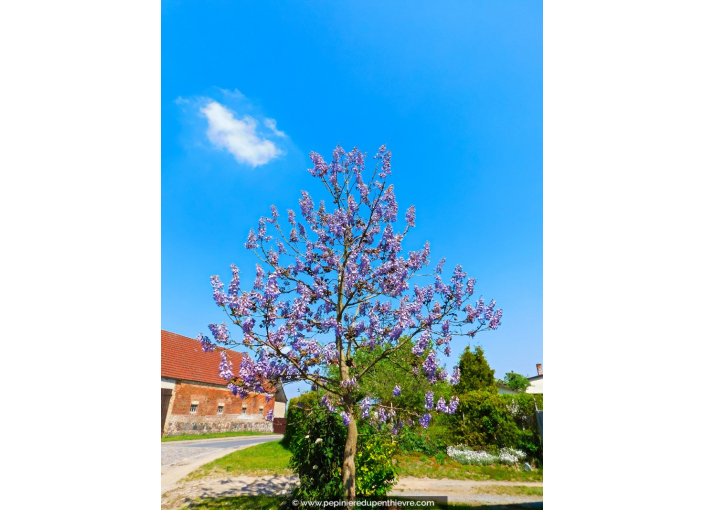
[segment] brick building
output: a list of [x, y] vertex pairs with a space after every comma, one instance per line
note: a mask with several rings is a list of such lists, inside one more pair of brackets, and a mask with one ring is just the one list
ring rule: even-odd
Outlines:
[[[275, 418], [284, 418], [287, 398], [280, 384], [276, 389], [275, 397], [267, 403], [264, 394], [252, 395], [244, 400], [233, 395], [219, 375], [220, 354], [216, 352], [205, 353], [197, 340], [162, 330], [161, 335], [161, 380], [162, 408], [161, 431], [166, 436], [247, 430], [269, 432], [273, 431], [272, 422], [264, 420], [268, 411], [273, 409]], [[229, 359], [232, 364], [232, 372], [237, 376], [243, 353], [228, 351]]]

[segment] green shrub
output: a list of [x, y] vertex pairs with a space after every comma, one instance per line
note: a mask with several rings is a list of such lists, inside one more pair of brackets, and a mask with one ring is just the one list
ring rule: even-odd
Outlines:
[[538, 395], [524, 394], [514, 395], [502, 394], [501, 396], [506, 402], [519, 430], [517, 442], [513, 447], [527, 453], [530, 458], [542, 461], [542, 442], [540, 436], [535, 410], [536, 404], [541, 411], [543, 407], [543, 395], [537, 394]]
[[289, 447], [292, 453], [290, 467], [298, 474], [300, 481], [299, 487], [295, 490], [294, 499], [305, 500], [336, 500], [344, 493], [341, 474], [344, 446], [346, 438], [346, 430], [341, 421], [340, 417], [323, 410], [312, 410], [314, 411], [299, 412], [295, 432], [290, 436]]
[[386, 435], [375, 434], [370, 427], [363, 428], [365, 435], [360, 436], [356, 459], [356, 474], [357, 494], [361, 496], [384, 496], [392, 489], [397, 477], [397, 473], [393, 461], [394, 456], [397, 451], [397, 445]]
[[290, 448], [290, 444], [294, 435], [301, 432], [300, 428], [304, 422], [304, 414], [305, 410], [315, 406], [319, 403], [321, 397], [319, 393], [314, 391], [309, 391], [297, 397], [290, 399], [288, 403], [288, 407], [286, 415], [287, 421], [286, 429], [283, 437], [281, 443], [285, 448]]
[[[292, 452], [291, 467], [299, 476], [300, 484], [294, 491], [290, 499], [322, 501], [321, 500], [340, 500], [344, 494], [342, 479], [342, 464], [347, 431], [339, 415], [315, 408], [322, 395], [316, 392], [309, 392], [290, 401], [286, 432], [282, 442]], [[385, 495], [393, 486], [397, 477], [396, 471], [392, 462], [396, 447], [389, 437], [363, 424], [358, 424], [357, 455], [355, 459], [357, 494], [362, 496]]]
[[418, 452], [430, 456], [434, 456], [440, 453], [444, 453], [447, 447], [452, 444], [451, 436], [448, 434], [448, 430], [445, 426], [438, 424], [431, 424], [427, 430], [417, 427], [413, 428], [405, 427], [401, 428], [399, 433], [395, 440], [398, 444], [399, 450], [403, 452]]
[[542, 395], [518, 395], [498, 394], [486, 391], [474, 391], [459, 395], [460, 403], [454, 415], [449, 415], [447, 421], [451, 439], [454, 444], [462, 444], [496, 454], [502, 448], [514, 448], [524, 451], [531, 459], [542, 460], [542, 449], [535, 415], [534, 402], [538, 400], [538, 407], [542, 409]]

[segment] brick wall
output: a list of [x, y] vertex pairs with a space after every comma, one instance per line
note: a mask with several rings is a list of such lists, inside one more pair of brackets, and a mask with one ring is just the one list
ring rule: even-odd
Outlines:
[[[264, 419], [268, 411], [274, 409], [275, 402], [273, 398], [267, 404], [264, 395], [254, 395], [243, 400], [233, 395], [228, 389], [211, 385], [203, 385], [179, 382], [175, 387], [169, 416], [167, 416], [164, 435], [168, 436], [186, 434], [200, 434], [231, 431], [242, 431], [246, 430], [268, 432], [273, 430], [272, 423]], [[194, 401], [198, 402], [196, 413], [191, 413], [191, 406]], [[217, 414], [218, 405], [224, 405], [223, 414]], [[242, 414], [243, 406], [246, 406], [246, 414]], [[259, 407], [263, 407], [261, 415]]]

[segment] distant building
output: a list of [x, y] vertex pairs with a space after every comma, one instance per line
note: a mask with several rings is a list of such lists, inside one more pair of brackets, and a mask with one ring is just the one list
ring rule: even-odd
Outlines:
[[543, 394], [543, 373], [542, 364], [536, 364], [538, 375], [528, 378], [531, 384], [526, 390], [526, 393], [531, 394]]
[[[161, 386], [162, 402], [161, 433], [166, 436], [248, 430], [252, 431], [273, 432], [273, 423], [264, 419], [271, 409], [275, 418], [284, 418], [287, 399], [281, 384], [270, 388], [274, 397], [267, 402], [264, 394], [254, 394], [244, 400], [233, 395], [219, 375], [220, 356], [218, 352], [203, 352], [201, 344], [197, 340], [162, 330], [161, 335]], [[233, 373], [237, 377], [243, 353], [229, 350], [228, 354]]]
[[508, 394], [515, 395], [520, 393], [510, 388], [504, 384], [498, 383], [497, 382], [498, 392], [500, 394]]

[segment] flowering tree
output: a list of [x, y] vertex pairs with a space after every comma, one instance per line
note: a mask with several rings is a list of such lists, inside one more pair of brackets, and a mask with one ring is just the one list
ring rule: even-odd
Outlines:
[[[347, 429], [342, 475], [346, 500], [355, 500], [355, 456], [357, 441], [357, 420], [369, 420], [374, 425], [396, 434], [401, 427], [419, 424], [427, 429], [433, 410], [454, 414], [459, 402], [456, 397], [435, 402], [432, 391], [426, 394], [424, 414], [377, 402], [359, 392], [359, 383], [381, 359], [396, 361], [433, 384], [449, 376], [437, 363], [438, 350], [449, 356], [452, 336], [473, 336], [480, 330], [498, 328], [503, 311], [479, 298], [473, 307], [469, 302], [475, 283], [457, 264], [447, 284], [442, 281], [443, 258], [434, 270], [422, 272], [430, 261], [429, 243], [403, 256], [401, 244], [409, 229], [415, 226], [415, 206], [408, 208], [402, 230], [394, 231], [398, 209], [392, 185], [386, 183], [391, 171], [391, 153], [383, 145], [374, 157], [377, 164], [365, 181], [365, 155], [356, 148], [347, 153], [338, 145], [329, 164], [315, 151], [310, 154], [314, 166], [309, 173], [320, 181], [330, 196], [332, 207], [329, 213], [323, 200], [316, 209], [312, 197], [304, 190], [300, 199], [300, 220], [292, 209], [287, 214], [290, 229], [280, 222], [278, 210], [271, 205], [271, 217], [260, 218], [257, 230], [250, 231], [245, 247], [255, 253], [261, 263], [256, 263], [256, 277], [252, 291], [241, 291], [238, 267], [232, 265], [232, 279], [226, 292], [218, 276], [211, 277], [215, 300], [240, 332], [231, 336], [226, 323], [209, 325], [213, 340], [198, 334], [206, 352], [221, 346], [247, 346], [256, 352], [255, 360], [244, 355], [235, 380], [225, 350], [221, 350], [221, 375], [235, 395], [247, 396], [250, 392], [267, 393], [267, 381], [278, 382], [309, 381], [324, 390], [320, 405], [341, 416]], [[378, 353], [362, 366], [355, 364], [355, 353], [363, 351]], [[449, 380], [454, 384], [460, 379], [457, 366]], [[403, 390], [398, 385], [391, 394], [396, 398]]]

